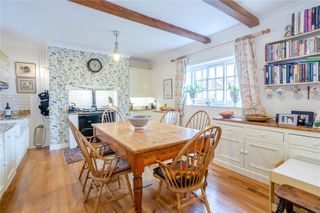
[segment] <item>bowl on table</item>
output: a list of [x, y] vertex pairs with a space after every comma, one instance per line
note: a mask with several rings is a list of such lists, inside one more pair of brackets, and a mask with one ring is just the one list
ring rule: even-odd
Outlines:
[[233, 117], [233, 116], [235, 113], [231, 111], [223, 111], [225, 112], [221, 112], [218, 114], [224, 118], [224, 119], [228, 119], [232, 117]]
[[249, 121], [264, 122], [268, 121], [268, 120], [272, 119], [272, 116], [264, 114], [248, 114], [244, 115], [244, 118]]
[[134, 126], [135, 130], [142, 130], [148, 123], [150, 119], [150, 116], [136, 115], [138, 116], [129, 116], [128, 119], [131, 125]]

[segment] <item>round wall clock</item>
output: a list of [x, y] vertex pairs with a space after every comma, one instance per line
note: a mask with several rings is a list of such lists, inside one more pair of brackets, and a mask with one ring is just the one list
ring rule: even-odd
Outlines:
[[92, 72], [99, 72], [102, 68], [102, 64], [99, 59], [93, 58], [94, 59], [90, 59], [87, 64], [88, 69]]

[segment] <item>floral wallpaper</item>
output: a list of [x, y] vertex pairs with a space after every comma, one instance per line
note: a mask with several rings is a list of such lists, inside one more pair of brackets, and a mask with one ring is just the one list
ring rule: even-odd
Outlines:
[[[110, 56], [95, 53], [50, 46], [48, 49], [49, 69], [50, 118], [50, 144], [68, 143], [68, 126], [66, 121], [68, 116], [68, 87], [79, 85], [87, 87], [103, 88], [117, 91], [118, 101], [117, 99], [118, 107], [122, 114], [127, 114], [129, 110], [129, 58], [122, 58], [118, 63], [114, 62]], [[101, 62], [103, 67], [101, 71], [97, 73], [90, 72], [87, 67], [87, 62], [92, 58], [98, 58]]]

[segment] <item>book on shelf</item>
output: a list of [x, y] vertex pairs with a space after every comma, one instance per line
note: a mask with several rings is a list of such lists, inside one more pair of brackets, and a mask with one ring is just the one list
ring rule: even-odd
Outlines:
[[271, 85], [275, 84], [277, 85], [286, 84], [316, 82], [320, 82], [320, 61], [315, 61], [317, 62], [306, 62], [294, 63], [290, 63], [275, 65], [265, 65], [264, 69], [265, 77], [265, 84], [267, 85]]
[[293, 58], [295, 57], [306, 56], [319, 53], [320, 55], [320, 35], [315, 35], [315, 36], [304, 38], [293, 40], [283, 41], [283, 42], [267, 44], [265, 47], [265, 56], [266, 62], [282, 60]]
[[296, 12], [291, 15], [291, 34], [292, 36], [312, 31], [318, 29], [320, 29], [320, 5], [305, 10]]

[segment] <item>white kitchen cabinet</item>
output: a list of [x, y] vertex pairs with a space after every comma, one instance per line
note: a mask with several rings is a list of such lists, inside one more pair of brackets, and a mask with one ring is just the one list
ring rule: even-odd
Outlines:
[[5, 132], [0, 132], [0, 200], [1, 198], [13, 179], [16, 173], [16, 171], [24, 156], [29, 146], [29, 124], [28, 119], [20, 119], [18, 120], [12, 120], [8, 121], [4, 120], [0, 122], [0, 124], [5, 124], [12, 127], [7, 129], [3, 130]]
[[214, 125], [219, 125], [222, 129], [222, 136], [217, 148], [214, 161], [219, 165], [262, 182], [268, 183], [272, 165], [276, 160], [283, 159], [293, 158], [320, 164], [320, 134], [306, 131], [301, 131], [289, 129], [269, 127], [225, 121], [218, 121], [214, 120]]
[[251, 172], [263, 175], [263, 176], [268, 177], [272, 168], [272, 164], [277, 160], [283, 158], [284, 154], [284, 145], [279, 143], [271, 143], [270, 141], [257, 139], [257, 138], [250, 137], [246, 137], [245, 140], [245, 149], [243, 150], [245, 165], [244, 163], [244, 168], [251, 171]]
[[130, 97], [150, 97], [152, 96], [151, 91], [151, 70], [145, 69], [131, 68], [129, 72], [130, 72]]
[[11, 128], [10, 130], [4, 133], [4, 184], [5, 188], [7, 188], [11, 182], [15, 174], [16, 170], [15, 148], [16, 144], [16, 133], [15, 128]]
[[3, 134], [0, 134], [0, 198], [1, 198], [5, 190], [4, 175], [4, 139]]

